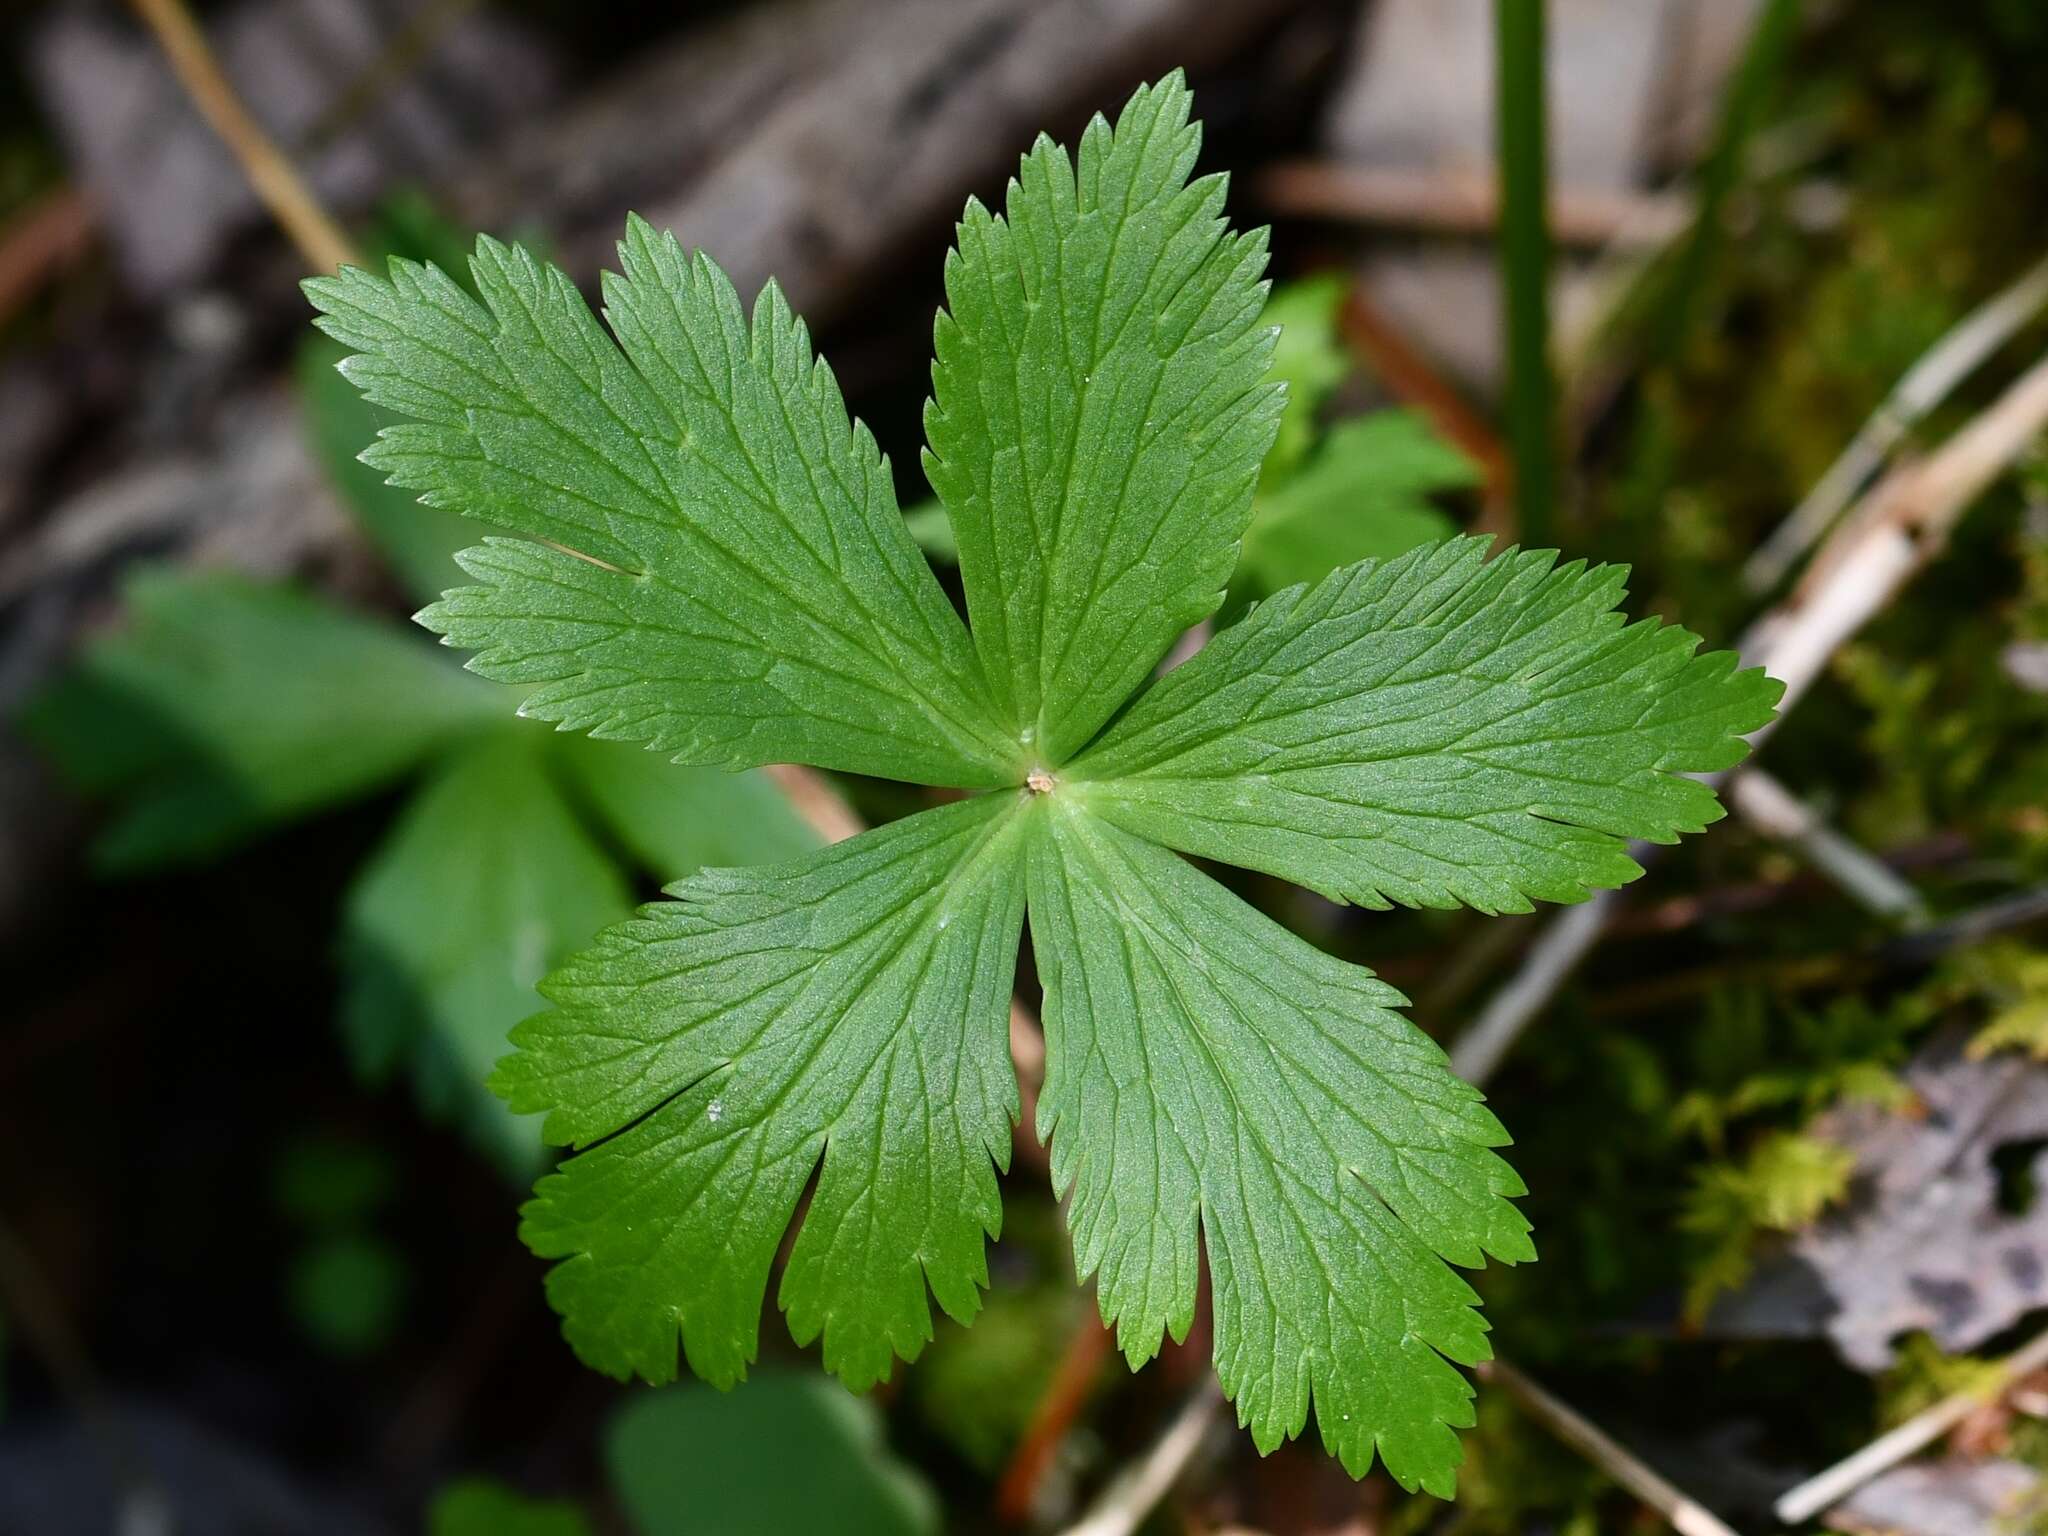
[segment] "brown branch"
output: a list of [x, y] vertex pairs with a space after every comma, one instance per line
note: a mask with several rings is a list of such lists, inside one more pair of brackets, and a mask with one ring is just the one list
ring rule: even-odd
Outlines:
[[97, 227], [96, 212], [88, 199], [75, 188], [59, 186], [28, 205], [0, 228], [0, 324], [6, 321], [61, 268], [73, 261], [88, 248]]
[[1030, 1516], [1046, 1470], [1089, 1399], [1113, 1338], [1091, 1307], [1078, 1321], [1069, 1338], [1059, 1363], [998, 1483], [994, 1504], [998, 1518], [1010, 1525], [1022, 1525]]
[[866, 823], [820, 773], [813, 769], [797, 764], [772, 764], [762, 770], [779, 788], [800, 817], [824, 843], [831, 844], [847, 840], [866, 830]]
[[1828, 1469], [1788, 1491], [1777, 1500], [1773, 1511], [1788, 1525], [1802, 1525], [1873, 1478], [1933, 1443], [1987, 1401], [1995, 1401], [2009, 1386], [2048, 1363], [2048, 1333], [2043, 1333], [1998, 1364], [1992, 1377], [1942, 1399]]
[[[1825, 890], [1828, 883], [1808, 870], [1783, 878], [1765, 878], [1672, 896], [1655, 903], [1627, 908], [1606, 926], [1603, 939], [1677, 933], [1711, 918], [1750, 914], [1787, 900]], [[1957, 833], [1943, 833], [1878, 855], [1887, 867], [1901, 872], [1941, 868], [1967, 858], [1972, 850], [1967, 840]]]
[[1606, 988], [1587, 1003], [1588, 1014], [1598, 1017], [1624, 1016], [1696, 996], [1736, 980], [1755, 979], [1769, 982], [1773, 989], [1790, 992], [1858, 984], [1867, 979], [1923, 968], [1954, 950], [1991, 937], [2048, 921], [2048, 886], [2020, 890], [1948, 918], [1893, 935], [1872, 946], [1760, 962], [1720, 962], [1655, 975], [1634, 983]]
[[[1252, 178], [1251, 195], [1266, 211], [1279, 216], [1317, 218], [1450, 234], [1491, 235], [1499, 218], [1499, 182], [1493, 173], [1357, 165], [1321, 160], [1295, 160], [1273, 163]], [[1661, 247], [1689, 227], [1694, 214], [1689, 197], [1587, 187], [1553, 187], [1548, 195], [1551, 232], [1562, 244], [1633, 249]]]
[[1395, 397], [1423, 413], [1439, 433], [1479, 464], [1484, 477], [1485, 512], [1480, 526], [1487, 531], [1513, 535], [1512, 465], [1507, 449], [1491, 425], [1373, 304], [1361, 285], [1354, 281], [1339, 312], [1341, 335]]
[[242, 102], [183, 0], [130, 0], [133, 7], [156, 36], [190, 99], [237, 159], [253, 189], [314, 271], [327, 273], [356, 260], [350, 240], [309, 189], [290, 162]]
[[1184, 1472], [1225, 1402], [1213, 1377], [1195, 1389], [1171, 1424], [1142, 1458], [1124, 1468], [1079, 1522], [1068, 1528], [1063, 1536], [1131, 1536]]
[[1524, 1412], [1655, 1511], [1682, 1536], [1735, 1536], [1735, 1532], [1715, 1515], [1655, 1471], [1586, 1418], [1506, 1361], [1497, 1359], [1474, 1368], [1481, 1380], [1505, 1389]]

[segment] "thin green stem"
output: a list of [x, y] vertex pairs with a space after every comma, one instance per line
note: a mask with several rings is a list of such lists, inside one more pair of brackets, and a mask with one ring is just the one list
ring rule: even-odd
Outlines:
[[1750, 142], [1783, 73], [1800, 17], [1800, 0], [1766, 0], [1739, 66], [1726, 91], [1714, 137], [1699, 173], [1699, 197], [1693, 228], [1677, 260], [1652, 340], [1651, 362], [1670, 362], [1688, 338], [1694, 311], [1721, 238], [1727, 201], [1740, 180]]
[[1508, 380], [1507, 427], [1514, 468], [1520, 536], [1525, 545], [1549, 542], [1556, 489], [1554, 386], [1549, 359], [1548, 281], [1550, 258], [1543, 0], [1496, 0], [1497, 71], [1497, 126], [1502, 187], [1500, 244], [1507, 325]]

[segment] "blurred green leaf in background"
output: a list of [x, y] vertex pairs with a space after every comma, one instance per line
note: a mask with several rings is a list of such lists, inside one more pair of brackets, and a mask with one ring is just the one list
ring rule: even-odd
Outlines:
[[846, 1536], [934, 1536], [940, 1527], [938, 1500], [916, 1472], [887, 1451], [880, 1412], [871, 1399], [851, 1396], [822, 1374], [767, 1370], [728, 1393], [695, 1382], [636, 1394], [615, 1417], [606, 1435], [605, 1456], [615, 1490], [640, 1536], [787, 1536], [804, 1531]]
[[323, 599], [221, 570], [187, 573], [145, 568], [125, 583], [126, 623], [93, 643], [70, 672], [29, 705], [23, 724], [74, 785], [113, 807], [93, 852], [102, 869], [122, 875], [216, 858], [262, 833], [319, 810], [376, 792], [474, 735], [502, 729], [503, 696], [394, 624], [349, 612]]
[[345, 1358], [361, 1357], [385, 1346], [396, 1328], [413, 1281], [407, 1257], [379, 1228], [379, 1221], [396, 1190], [397, 1174], [388, 1156], [379, 1149], [323, 1135], [308, 1135], [286, 1146], [271, 1168], [271, 1200], [295, 1237], [284, 1264], [285, 1305], [302, 1333], [325, 1353]]
[[357, 1070], [367, 1081], [381, 1081], [409, 1061], [423, 1106], [438, 1118], [456, 1121], [509, 1168], [530, 1164], [535, 1154], [530, 1128], [506, 1116], [474, 1089], [504, 1050], [506, 1028], [534, 1007], [532, 988], [566, 936], [589, 934], [627, 913], [631, 904], [625, 873], [567, 801], [546, 760], [554, 743], [533, 730], [495, 736], [437, 765], [348, 893], [343, 923], [344, 1033]]
[[1232, 585], [1228, 615], [1242, 603], [1259, 600], [1289, 586], [1318, 580], [1338, 567], [1368, 558], [1387, 558], [1452, 536], [1459, 528], [1431, 498], [1478, 487], [1481, 475], [1472, 461], [1437, 435], [1423, 418], [1409, 411], [1385, 411], [1345, 421], [1331, 428], [1301, 468], [1258, 497]]
[[[542, 1161], [539, 1136], [482, 1086], [511, 1026], [538, 1008], [533, 983], [601, 928], [629, 914], [642, 875], [669, 882], [705, 866], [773, 862], [809, 851], [818, 839], [764, 776], [674, 766], [632, 745], [552, 732], [507, 710], [508, 688], [476, 678], [405, 622], [354, 613], [323, 597], [225, 571], [142, 570], [127, 582], [124, 623], [89, 644], [72, 670], [30, 703], [22, 725], [71, 783], [108, 807], [94, 858], [108, 874], [136, 875], [218, 858], [283, 824], [411, 782], [419, 786], [347, 892], [339, 944], [344, 1038], [356, 1072], [373, 1084], [405, 1072], [429, 1115], [455, 1125], [513, 1179], [530, 1178]], [[415, 600], [430, 598], [459, 576], [449, 554], [475, 540], [459, 516], [420, 504], [353, 457], [387, 419], [333, 370], [341, 349], [318, 335], [302, 351], [299, 374], [311, 441], [348, 507]], [[382, 247], [434, 257], [446, 228], [409, 201], [388, 217]], [[314, 1314], [352, 1264], [367, 1296], [392, 1290], [335, 1249], [293, 1281]]]
[[1338, 317], [1346, 290], [1346, 280], [1340, 273], [1322, 273], [1277, 286], [1268, 300], [1262, 319], [1280, 329], [1270, 367], [1270, 376], [1286, 383], [1288, 394], [1275, 440], [1262, 465], [1261, 487], [1270, 487], [1293, 473], [1307, 456], [1319, 431], [1319, 415], [1326, 400], [1351, 370], [1351, 363], [1338, 338]]
[[426, 1527], [427, 1536], [591, 1536], [592, 1527], [582, 1511], [570, 1502], [532, 1499], [490, 1478], [471, 1478], [447, 1486], [438, 1493], [429, 1510]]
[[[852, 1397], [822, 1375], [794, 1370], [766, 1370], [729, 1394], [697, 1383], [633, 1393], [613, 1415], [604, 1431], [602, 1453], [613, 1499], [633, 1536], [936, 1536], [941, 1527], [939, 1500], [921, 1475], [886, 1447], [882, 1414], [871, 1399]], [[582, 1510], [570, 1502], [535, 1499], [493, 1478], [471, 1476], [442, 1487], [428, 1509], [427, 1536], [589, 1536], [594, 1528]]]

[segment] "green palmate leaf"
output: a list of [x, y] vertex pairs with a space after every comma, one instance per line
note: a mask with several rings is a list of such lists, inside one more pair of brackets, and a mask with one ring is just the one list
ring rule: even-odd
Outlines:
[[294, 376], [311, 446], [323, 470], [341, 492], [356, 520], [378, 547], [408, 592], [421, 601], [431, 600], [450, 584], [454, 556], [476, 540], [477, 528], [454, 513], [421, 506], [413, 495], [388, 484], [385, 477], [359, 460], [362, 445], [397, 418], [365, 400], [336, 368], [348, 352], [332, 339], [310, 334], [294, 359]]
[[[393, 485], [360, 458], [366, 442], [401, 418], [364, 398], [339, 369], [350, 353], [344, 345], [326, 336], [307, 334], [294, 359], [294, 380], [309, 442], [320, 465], [359, 526], [384, 557], [408, 593], [420, 601], [432, 601], [451, 583], [454, 556], [477, 540], [478, 527], [452, 511], [423, 506], [414, 495]], [[391, 254], [419, 255], [420, 251], [400, 247]]]
[[793, 1333], [853, 1386], [872, 1384], [931, 1337], [930, 1297], [963, 1322], [976, 1311], [1017, 1102], [1004, 1022], [1026, 905], [1047, 990], [1048, 1078], [1040, 1106], [1081, 1263], [1133, 1361], [1190, 1325], [1204, 1250], [1213, 1282], [1218, 1373], [1263, 1447], [1299, 1429], [1313, 1405], [1325, 1440], [1359, 1473], [1377, 1452], [1403, 1483], [1448, 1492], [1471, 1395], [1452, 1364], [1484, 1357], [1484, 1330], [1455, 1265], [1531, 1256], [1499, 1125], [1369, 974], [1319, 954], [1193, 871], [1171, 848], [1290, 876], [1342, 900], [1514, 910], [1628, 879], [1627, 837], [1670, 838], [1718, 814], [1710, 789], [1681, 776], [1734, 763], [1776, 690], [1682, 632], [1619, 617], [1622, 575], [1460, 541], [1354, 566], [1272, 597], [1163, 679], [1147, 681], [1177, 632], [1217, 607], [1279, 406], [1259, 314], [1263, 239], [1224, 230], [1219, 180], [1187, 182], [1197, 143], [1177, 76], [1088, 128], [1077, 161], [1043, 141], [1026, 156], [1002, 217], [969, 207], [938, 325], [927, 469], [957, 536], [973, 637], [960, 628], [899, 516], [876, 456], [772, 290], [749, 328], [717, 271], [635, 222], [607, 294], [619, 351], [561, 276], [486, 241], [475, 263], [483, 305], [416, 267], [311, 285], [370, 395], [420, 418], [372, 451], [401, 482], [524, 533], [465, 557], [480, 580], [425, 615], [492, 675], [541, 685], [528, 711], [714, 764], [779, 756], [992, 791], [760, 870], [699, 873], [551, 976], [493, 1086], [578, 1153], [540, 1184], [523, 1222], [576, 1350], [601, 1370], [667, 1382], [682, 1355], [716, 1384], [745, 1372], [776, 1252], [811, 1187], [778, 1287]]
[[1628, 625], [1618, 611], [1626, 569], [1557, 564], [1549, 551], [1512, 552], [1486, 563], [1484, 539], [1462, 539], [1339, 570], [1317, 586], [1277, 594], [1153, 686], [1069, 770], [1098, 814], [1180, 850], [1279, 875], [1339, 900], [1374, 907], [1468, 905], [1487, 912], [1529, 911], [1531, 898], [1572, 902], [1635, 877], [1626, 839], [1671, 842], [1722, 815], [1711, 788], [1684, 775], [1730, 768], [1745, 751], [1741, 737], [1768, 721], [1782, 688], [1759, 671], [1739, 672], [1732, 653], [1695, 654], [1697, 636], [1650, 620]]
[[1470, 1364], [1489, 1356], [1474, 1292], [1440, 1263], [1534, 1258], [1525, 1223], [1507, 1201], [1524, 1187], [1491, 1149], [1509, 1139], [1476, 1091], [1451, 1075], [1441, 1049], [1391, 1009], [1406, 1000], [1362, 969], [1327, 958], [1158, 846], [1124, 832], [1068, 802], [1048, 806], [1032, 855], [1029, 899], [1035, 952], [1044, 984], [1048, 1068], [1037, 1129], [1052, 1140], [1054, 1186], [1071, 1197], [1077, 1266], [1096, 1275], [1103, 1313], [1134, 1365], [1156, 1353], [1164, 1330], [1184, 1338], [1196, 1308], [1199, 1234], [1211, 1273], [1217, 1373], [1263, 1450], [1302, 1429], [1313, 1391], [1323, 1442], [1362, 1476], [1377, 1449], [1398, 1481], [1447, 1494], [1458, 1448], [1448, 1425], [1470, 1424], [1469, 1386], [1443, 1357]]
[[[1274, 289], [1260, 317], [1263, 325], [1279, 329], [1266, 377], [1285, 386], [1285, 402], [1274, 438], [1262, 461], [1259, 478], [1260, 489], [1282, 486], [1291, 479], [1314, 444], [1316, 411], [1350, 366], [1335, 337], [1335, 316], [1345, 288], [1342, 277], [1327, 273]], [[929, 557], [946, 565], [959, 564], [959, 547], [946, 506], [936, 499], [905, 509], [904, 517], [913, 538]], [[1343, 504], [1334, 510], [1347, 518], [1358, 510], [1348, 498], [1360, 478], [1370, 486], [1377, 465], [1350, 457]], [[1269, 504], [1263, 499], [1255, 510], [1238, 573], [1240, 582], [1252, 558], [1262, 508]], [[1331, 560], [1307, 580], [1346, 560], [1399, 551], [1375, 545]], [[1328, 475], [1321, 477], [1320, 508], [1337, 502], [1337, 487]], [[1272, 582], [1266, 590], [1304, 577], [1294, 575]], [[1454, 531], [1443, 520], [1433, 538]]]
[[1307, 465], [1258, 498], [1230, 594], [1234, 609], [1297, 583], [1318, 581], [1337, 567], [1370, 558], [1388, 558], [1453, 535], [1457, 527], [1429, 498], [1479, 484], [1479, 472], [1469, 459], [1435, 434], [1420, 416], [1404, 411], [1387, 411], [1341, 423], [1332, 429]]
[[1200, 145], [1185, 86], [1176, 78], [1137, 92], [1112, 129], [1098, 118], [1083, 137], [1077, 162], [1043, 136], [1023, 161], [1001, 218], [970, 202], [945, 272], [948, 307], [937, 322], [925, 470], [952, 518], [975, 642], [991, 689], [1039, 754], [1058, 762], [1090, 738], [1186, 628], [1218, 607], [1249, 512], [1249, 498], [1283, 402], [1280, 386], [1263, 382], [1273, 334], [1259, 324], [1266, 236], [1230, 233], [1222, 217], [1223, 178], [1186, 181]]
[[451, 757], [410, 806], [358, 878], [348, 898], [342, 940], [348, 983], [342, 1006], [343, 1027], [361, 1073], [375, 1079], [406, 1065], [429, 1112], [458, 1122], [477, 1144], [518, 1177], [536, 1173], [540, 1149], [531, 1129], [482, 1088], [512, 1024], [532, 1010], [534, 984], [572, 949], [629, 912], [631, 903], [621, 872], [571, 813], [543, 759], [551, 744], [546, 734], [513, 726]]
[[966, 633], [902, 523], [885, 463], [865, 428], [849, 422], [836, 383], [776, 288], [764, 290], [749, 322], [724, 274], [636, 219], [621, 248], [624, 275], [604, 284], [613, 344], [562, 272], [486, 237], [471, 264], [480, 303], [437, 269], [393, 261], [389, 281], [355, 269], [306, 283], [328, 333], [355, 352], [344, 367], [369, 400], [417, 420], [386, 429], [364, 458], [406, 489], [527, 536], [492, 540], [461, 558], [478, 585], [453, 592], [421, 617], [454, 644], [480, 651], [469, 665], [495, 680], [534, 685], [523, 712], [608, 737], [645, 742], [683, 760], [736, 767], [789, 759], [891, 777], [970, 786], [1003, 783], [1015, 749], [980, 680]]
[[32, 705], [24, 724], [75, 784], [122, 801], [122, 812], [102, 836], [95, 853], [108, 867], [134, 869], [205, 857], [308, 811], [375, 790], [467, 733], [503, 729], [504, 696], [457, 671], [402, 631], [291, 590], [224, 572], [145, 571], [128, 581], [126, 625], [91, 645], [76, 668]]
[[521, 1025], [495, 1083], [517, 1111], [546, 1111], [549, 1139], [580, 1145], [610, 1137], [542, 1181], [521, 1230], [539, 1253], [567, 1259], [549, 1279], [577, 1348], [600, 1368], [662, 1382], [675, 1376], [678, 1325], [691, 1368], [718, 1384], [735, 1382], [755, 1355], [758, 1314], [770, 1263], [814, 1168], [818, 1183], [783, 1276], [780, 1297], [801, 1342], [823, 1336], [826, 1365], [860, 1387], [886, 1376], [893, 1355], [914, 1356], [931, 1334], [926, 1284], [951, 1316], [971, 1318], [986, 1276], [982, 1237], [1000, 1224], [994, 1165], [1005, 1164], [1019, 1096], [1008, 1054], [1008, 1005], [1022, 917], [1023, 877], [1011, 796], [997, 794], [926, 812], [796, 862], [756, 871], [711, 871], [671, 888], [677, 902], [649, 906], [543, 984], [557, 1010]]
[[[318, 460], [359, 525], [384, 556], [409, 593], [422, 602], [437, 598], [451, 583], [454, 556], [477, 540], [483, 529], [454, 512], [421, 505], [418, 499], [360, 460], [364, 444], [400, 418], [363, 398], [338, 369], [349, 350], [331, 338], [308, 334], [294, 361], [294, 376], [308, 435]], [[467, 252], [467, 239], [418, 192], [399, 191], [384, 201], [364, 239], [377, 255], [428, 259], [459, 268]]]

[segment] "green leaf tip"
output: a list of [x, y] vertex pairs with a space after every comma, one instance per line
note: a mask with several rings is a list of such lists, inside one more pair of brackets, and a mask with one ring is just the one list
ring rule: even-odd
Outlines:
[[[612, 1375], [737, 1382], [757, 1355], [760, 1306], [792, 1223], [777, 1295], [794, 1335], [853, 1387], [876, 1383], [932, 1337], [931, 1301], [964, 1322], [977, 1312], [1020, 1097], [1006, 1041], [1019, 938], [1028, 919], [1044, 991], [1047, 1074], [1037, 1113], [1077, 1256], [1134, 1365], [1189, 1330], [1206, 1253], [1219, 1377], [1262, 1450], [1317, 1422], [1324, 1442], [1358, 1476], [1378, 1458], [1403, 1485], [1450, 1494], [1472, 1390], [1456, 1367], [1488, 1357], [1476, 1295], [1451, 1267], [1534, 1258], [1500, 1124], [1370, 972], [1320, 953], [1197, 871], [1184, 853], [1284, 876], [1345, 902], [1522, 911], [1630, 879], [1629, 839], [1675, 840], [1720, 813], [1700, 775], [1729, 767], [1771, 713], [1777, 687], [1678, 629], [1621, 615], [1623, 572], [1462, 539], [1428, 543], [1271, 592], [1185, 664], [1153, 675], [1179, 634], [1214, 611], [1232, 575], [1283, 404], [1264, 307], [1265, 236], [1228, 229], [1220, 177], [1193, 177], [1200, 136], [1178, 74], [1088, 125], [1073, 156], [1043, 137], [1022, 159], [999, 213], [970, 202], [947, 260], [923, 460], [957, 548], [969, 623], [960, 622], [906, 528], [883, 461], [776, 288], [745, 311], [717, 267], [635, 217], [604, 287], [608, 333], [561, 275], [513, 248], [479, 243], [475, 300], [427, 268], [310, 285], [367, 394], [411, 417], [374, 451], [398, 482], [509, 531], [462, 556], [471, 580], [422, 615], [486, 675], [530, 687], [529, 713], [708, 766], [794, 761], [970, 791], [968, 796], [783, 863], [694, 875], [555, 972], [492, 1085], [573, 1153], [525, 1206], [522, 1223], [577, 1352]], [[1399, 422], [1373, 441], [1406, 456], [1408, 495], [1460, 482], [1462, 466]]]
[[1076, 751], [1147, 676], [1181, 632], [1217, 608], [1247, 522], [1260, 463], [1277, 429], [1284, 391], [1266, 376], [1275, 332], [1262, 323], [1266, 234], [1233, 234], [1222, 215], [1223, 178], [1190, 179], [1201, 139], [1178, 75], [1136, 92], [1113, 126], [1098, 115], [1073, 158], [1043, 136], [1021, 162], [999, 215], [970, 202], [945, 269], [947, 305], [934, 326], [933, 392], [925, 413], [927, 475], [951, 519], [977, 654], [991, 691], [1019, 734], [1054, 763]]

